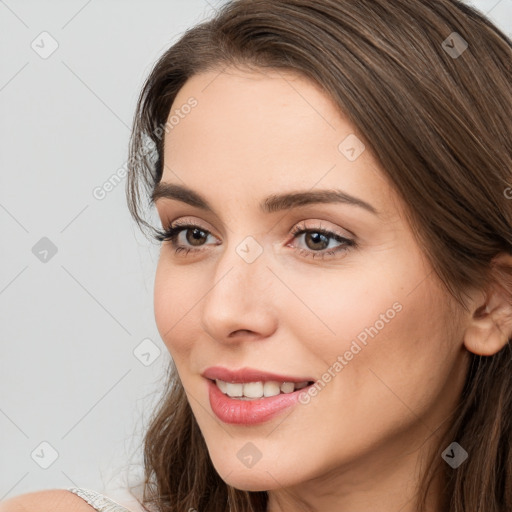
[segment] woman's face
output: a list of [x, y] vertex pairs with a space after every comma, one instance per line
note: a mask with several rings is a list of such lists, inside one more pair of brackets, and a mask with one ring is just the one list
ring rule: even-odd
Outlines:
[[[372, 156], [354, 134], [354, 129], [316, 85], [292, 73], [276, 72], [265, 74], [226, 68], [194, 76], [182, 88], [173, 104], [166, 131], [163, 183], [188, 188], [205, 200], [210, 209], [201, 207], [197, 201], [159, 196], [155, 203], [164, 228], [178, 222], [198, 227], [181, 230], [174, 242], [183, 248], [176, 252], [170, 241], [163, 242], [155, 282], [155, 315], [158, 329], [172, 356], [216, 470], [229, 485], [246, 490], [292, 489], [296, 495], [316, 495], [321, 502], [326, 488], [344, 495], [366, 493], [393, 478], [406, 484], [415, 477], [417, 457], [436, 437], [433, 432], [449, 417], [460, 392], [467, 362], [462, 342], [462, 327], [450, 297], [444, 292], [401, 213], [401, 203]], [[213, 385], [202, 373], [216, 365], [235, 370], [249, 368], [318, 383], [295, 393], [294, 403], [276, 412], [262, 397], [263, 406], [253, 407], [244, 399], [215, 397], [213, 409], [208, 395]], [[276, 196], [338, 190], [357, 199], [352, 201], [274, 201]], [[268, 395], [276, 391], [274, 384], [266, 384]], [[258, 383], [245, 389], [261, 393]]]

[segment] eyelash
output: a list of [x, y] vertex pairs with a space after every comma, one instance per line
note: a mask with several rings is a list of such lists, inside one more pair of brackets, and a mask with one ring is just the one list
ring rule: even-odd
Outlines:
[[[320, 234], [344, 244], [343, 246], [339, 246], [332, 250], [315, 251], [307, 249], [296, 248], [295, 250], [302, 256], [322, 259], [344, 253], [351, 248], [357, 248], [356, 242], [346, 238], [334, 232], [326, 230], [320, 227], [316, 228], [306, 228], [304, 223], [293, 228], [290, 234], [295, 238], [305, 233], [316, 233]], [[191, 252], [196, 254], [204, 249], [195, 249], [176, 244], [176, 240], [181, 231], [185, 231], [189, 229], [198, 229], [209, 236], [211, 233], [200, 226], [185, 222], [181, 223], [177, 221], [163, 231], [158, 231], [154, 238], [160, 242], [169, 241], [174, 248], [176, 254], [184, 251], [183, 257]]]

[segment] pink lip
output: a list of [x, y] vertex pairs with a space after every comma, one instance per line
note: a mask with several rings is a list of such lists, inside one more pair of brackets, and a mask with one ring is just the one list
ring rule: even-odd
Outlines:
[[278, 382], [316, 382], [314, 378], [308, 376], [304, 377], [288, 376], [251, 368], [242, 368], [234, 371], [217, 365], [206, 369], [201, 375], [207, 379], [210, 405], [213, 411], [220, 420], [226, 423], [251, 425], [264, 422], [269, 420], [284, 410], [296, 404], [299, 400], [300, 393], [307, 392], [310, 386], [288, 393], [282, 393], [275, 396], [249, 400], [242, 400], [230, 397], [222, 393], [214, 381], [218, 379], [226, 382], [237, 383], [277, 381]]
[[288, 408], [298, 403], [300, 394], [308, 392], [310, 385], [304, 388], [290, 393], [284, 393], [274, 396], [251, 400], [241, 400], [224, 395], [212, 380], [207, 380], [210, 405], [213, 411], [219, 419], [225, 423], [244, 425], [251, 425], [261, 423], [271, 419]]
[[243, 368], [236, 370], [230, 370], [230, 369], [218, 366], [214, 366], [206, 369], [201, 375], [206, 378], [212, 380], [218, 379], [227, 382], [238, 383], [242, 383], [264, 381], [293, 382], [295, 383], [315, 381], [315, 378], [308, 376], [304, 377], [286, 376], [251, 368]]

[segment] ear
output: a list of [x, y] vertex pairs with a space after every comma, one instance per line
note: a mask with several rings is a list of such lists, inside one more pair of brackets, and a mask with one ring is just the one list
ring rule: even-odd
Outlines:
[[[483, 295], [484, 299], [474, 305], [472, 316], [464, 334], [464, 344], [467, 350], [478, 355], [489, 356], [499, 352], [512, 338], [512, 290], [506, 287], [506, 283], [510, 284], [512, 280], [508, 269], [508, 275], [502, 271], [497, 274], [505, 277], [504, 288], [495, 285], [485, 291]], [[512, 267], [512, 254], [502, 253], [493, 260], [493, 266], [498, 267]]]

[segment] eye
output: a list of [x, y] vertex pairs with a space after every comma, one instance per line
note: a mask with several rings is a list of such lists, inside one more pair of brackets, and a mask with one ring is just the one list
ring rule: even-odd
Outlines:
[[[318, 257], [322, 259], [344, 253], [351, 248], [355, 248], [356, 244], [354, 240], [349, 239], [335, 232], [327, 230], [321, 227], [306, 227], [304, 223], [295, 227], [291, 233], [295, 238], [299, 238], [304, 234], [304, 243], [308, 249], [296, 248], [301, 256], [317, 258]], [[332, 241], [338, 242], [339, 246], [329, 247]]]
[[[175, 249], [175, 253], [185, 251], [185, 255], [191, 252], [200, 251], [204, 241], [208, 239], [209, 236], [214, 236], [200, 226], [185, 222], [177, 221], [163, 231], [159, 231], [154, 237], [161, 242], [169, 241]], [[180, 239], [182, 231], [186, 235]], [[183, 242], [190, 245], [184, 245]]]
[[[338, 233], [324, 229], [320, 226], [316, 227], [306, 227], [304, 223], [295, 227], [291, 232], [294, 238], [298, 239], [304, 235], [304, 241], [306, 245], [306, 249], [299, 247], [295, 249], [304, 257], [320, 257], [321, 259], [343, 253], [351, 248], [356, 248], [356, 242], [343, 236]], [[174, 249], [176, 254], [184, 251], [184, 255], [189, 253], [202, 251], [206, 241], [213, 236], [210, 232], [200, 226], [184, 221], [177, 221], [163, 231], [159, 231], [154, 237], [161, 242], [169, 242]], [[332, 241], [336, 242], [340, 244], [334, 247], [330, 246]]]

